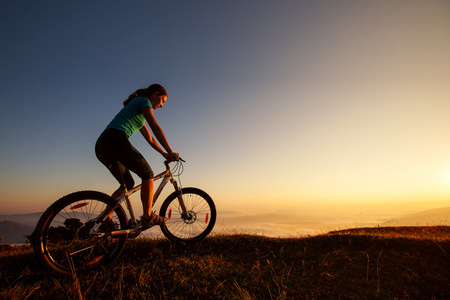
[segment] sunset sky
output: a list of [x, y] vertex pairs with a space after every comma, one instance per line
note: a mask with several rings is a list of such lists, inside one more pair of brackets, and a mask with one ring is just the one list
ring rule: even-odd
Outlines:
[[[181, 184], [202, 188], [214, 198], [219, 211], [260, 212], [291, 211], [340, 213], [350, 209], [356, 211], [416, 211], [450, 206], [450, 1], [439, 1], [127, 1], [0, 1], [0, 97], [2, 105], [0, 112], [0, 214], [41, 212], [54, 201], [72, 191], [90, 189], [112, 193], [117, 183], [94, 155], [94, 142], [131, 92], [154, 83], [166, 86], [169, 97], [163, 109], [155, 111], [155, 117], [165, 132], [171, 147], [187, 161]], [[148, 160], [155, 172], [163, 170], [162, 157], [152, 150], [140, 135], [136, 134], [130, 140]]]

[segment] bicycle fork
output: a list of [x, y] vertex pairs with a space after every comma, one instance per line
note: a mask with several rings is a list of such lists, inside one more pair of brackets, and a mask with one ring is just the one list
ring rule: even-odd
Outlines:
[[190, 218], [182, 196], [182, 192], [178, 185], [176, 181], [172, 179], [171, 182], [173, 185], [177, 194], [177, 198], [179, 202], [180, 206], [182, 210], [182, 216], [186, 219]]
[[185, 219], [189, 218], [189, 215], [186, 207], [182, 197], [182, 192], [178, 185], [177, 181], [174, 179], [171, 173], [168, 173], [170, 174], [165, 176], [162, 182], [156, 191], [154, 195], [153, 203], [154, 205], [165, 185], [170, 181], [171, 183], [174, 187], [175, 191], [177, 194], [177, 198], [179, 202], [182, 211], [182, 215]]

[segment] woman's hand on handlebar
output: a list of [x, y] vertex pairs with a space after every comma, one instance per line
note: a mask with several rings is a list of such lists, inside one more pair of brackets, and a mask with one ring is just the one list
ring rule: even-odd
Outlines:
[[172, 152], [172, 153], [169, 154], [169, 159], [172, 161], [178, 161], [180, 159], [180, 155], [177, 153]]
[[167, 161], [178, 161], [180, 158], [179, 154], [174, 152], [170, 153], [167, 153], [163, 154], [163, 155]]

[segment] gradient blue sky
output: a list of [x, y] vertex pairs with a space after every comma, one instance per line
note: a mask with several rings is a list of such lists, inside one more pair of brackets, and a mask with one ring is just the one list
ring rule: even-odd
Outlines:
[[[0, 96], [2, 107], [0, 114], [0, 212], [8, 213], [41, 211], [61, 196], [75, 190], [91, 189], [112, 192], [116, 187], [115, 181], [95, 158], [94, 145], [99, 134], [121, 107], [122, 101], [134, 90], [156, 82], [164, 85], [170, 94], [166, 106], [154, 113], [173, 148], [187, 160], [182, 184], [204, 189], [212, 195], [220, 210], [255, 211], [327, 211], [336, 213], [351, 206], [358, 211], [375, 207], [382, 211], [425, 209], [449, 206], [450, 186], [450, 1], [405, 1], [0, 1]], [[162, 170], [162, 158], [146, 145], [141, 136], [135, 135], [131, 140], [149, 161], [155, 171]]]

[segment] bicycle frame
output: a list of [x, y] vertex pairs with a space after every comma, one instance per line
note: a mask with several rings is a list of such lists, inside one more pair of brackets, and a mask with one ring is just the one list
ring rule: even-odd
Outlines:
[[[127, 209], [130, 215], [131, 223], [136, 227], [128, 229], [115, 231], [111, 232], [112, 236], [138, 232], [140, 228], [137, 223], [131, 203], [130, 199], [129, 197], [141, 189], [141, 185], [139, 185], [128, 191], [124, 186], [124, 193], [116, 199], [116, 202], [114, 206], [106, 210], [102, 213], [95, 219], [95, 223], [96, 223], [90, 231], [90, 234], [100, 236], [105, 234], [103, 233], [98, 233], [97, 230], [101, 225], [107, 218], [121, 203], [125, 201]], [[181, 191], [176, 181], [173, 176], [172, 170], [169, 166], [169, 162], [165, 161], [166, 170], [157, 175], [153, 179], [154, 181], [162, 178], [162, 180], [155, 192], [153, 198], [152, 206], [156, 203], [162, 191], [168, 182], [170, 181], [174, 187], [174, 188], [177, 193], [177, 197], [183, 212], [183, 215], [187, 216], [188, 214], [183, 200]]]

